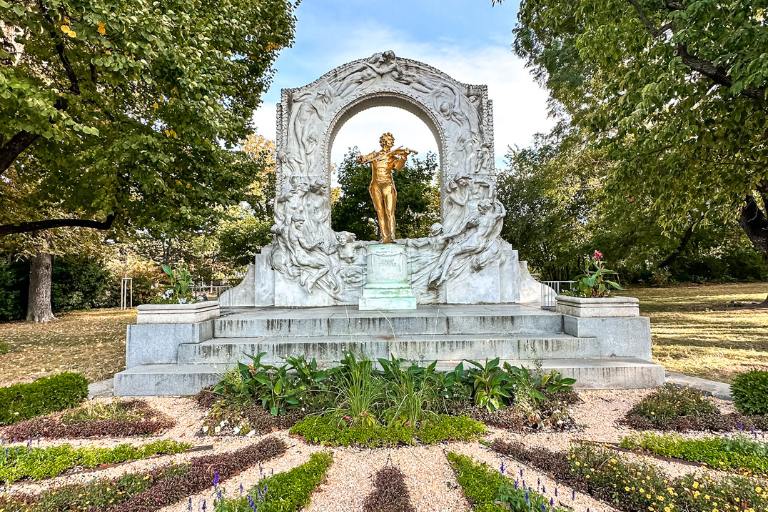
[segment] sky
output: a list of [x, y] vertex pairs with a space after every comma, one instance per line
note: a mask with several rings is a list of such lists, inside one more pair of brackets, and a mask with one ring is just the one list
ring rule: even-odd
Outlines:
[[[523, 61], [512, 52], [513, 29], [517, 12], [517, 1], [508, 0], [501, 5], [491, 6], [491, 0], [303, 0], [297, 10], [295, 41], [292, 47], [283, 50], [276, 61], [274, 79], [253, 119], [259, 134], [275, 139], [275, 106], [279, 102], [281, 89], [303, 86], [341, 64], [387, 50], [393, 50], [398, 56], [419, 60], [439, 69], [461, 82], [487, 85], [494, 108], [496, 165], [502, 167], [508, 146], [529, 146], [535, 133], [548, 131], [554, 123], [547, 116], [546, 91], [534, 82]], [[424, 153], [437, 150], [437, 144], [427, 126], [413, 114], [393, 107], [379, 107], [364, 111], [350, 119], [341, 129], [332, 148], [332, 161], [339, 164], [349, 147], [358, 146], [363, 152], [378, 149], [378, 137], [384, 131], [392, 131], [400, 144]]]

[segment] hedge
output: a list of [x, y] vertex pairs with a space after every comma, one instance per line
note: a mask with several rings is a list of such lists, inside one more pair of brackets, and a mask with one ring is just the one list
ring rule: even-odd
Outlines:
[[13, 385], [8, 387], [0, 388], [0, 425], [8, 425], [44, 414], [61, 410], [76, 406], [85, 400], [88, 395], [88, 381], [81, 374], [65, 372], [65, 373], [39, 379], [31, 383]]

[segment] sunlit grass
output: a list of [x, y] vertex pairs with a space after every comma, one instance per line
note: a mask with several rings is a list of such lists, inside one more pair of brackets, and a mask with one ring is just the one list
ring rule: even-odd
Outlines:
[[768, 283], [740, 283], [654, 288], [633, 288], [623, 293], [640, 298], [641, 304], [641, 313], [650, 317], [654, 344], [654, 358], [669, 370], [728, 382], [736, 373], [755, 367], [768, 368], [768, 307], [743, 307], [738, 304], [762, 302], [768, 293]]
[[136, 314], [134, 310], [102, 309], [59, 314], [56, 321], [45, 324], [35, 324], [23, 322], [0, 323], [0, 345], [6, 344], [9, 349], [8, 353], [0, 354], [0, 386], [33, 380], [40, 377], [65, 371], [79, 371], [92, 381], [108, 378], [124, 368], [126, 325], [135, 322]]

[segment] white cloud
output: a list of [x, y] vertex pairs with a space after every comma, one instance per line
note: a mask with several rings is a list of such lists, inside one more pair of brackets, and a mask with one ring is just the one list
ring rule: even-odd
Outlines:
[[[407, 35], [377, 26], [355, 26], [342, 40], [334, 39], [334, 44], [342, 44], [328, 49], [322, 68], [318, 67], [316, 76], [309, 76], [304, 83], [290, 84], [289, 87], [299, 87], [314, 80], [325, 72], [348, 61], [368, 56], [376, 52], [392, 49], [397, 55], [422, 61], [445, 72], [457, 80], [465, 83], [488, 85], [489, 98], [493, 101], [496, 162], [501, 167], [508, 146], [525, 146], [531, 143], [535, 133], [548, 131], [554, 124], [547, 116], [547, 93], [532, 78], [521, 59], [516, 56], [508, 46], [502, 44], [472, 48], [458, 46], [451, 44], [414, 42]], [[434, 152], [436, 147], [430, 132], [424, 124], [409, 112], [393, 113], [389, 109], [378, 108], [362, 112], [350, 120], [340, 131], [333, 149], [332, 159], [337, 163], [349, 146], [358, 145], [361, 149], [374, 148], [382, 131], [390, 129], [398, 138], [398, 142], [418, 150], [430, 147]], [[274, 137], [274, 104], [266, 104], [256, 112], [255, 117], [259, 132], [269, 137]], [[279, 61], [277, 74], [281, 74]]]

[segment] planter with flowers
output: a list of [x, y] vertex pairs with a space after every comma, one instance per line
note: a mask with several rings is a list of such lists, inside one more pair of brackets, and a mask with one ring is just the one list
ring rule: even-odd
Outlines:
[[206, 301], [204, 297], [196, 298], [192, 291], [192, 280], [191, 275], [186, 266], [181, 265], [173, 269], [167, 265], [162, 265], [163, 271], [169, 279], [170, 285], [160, 294], [156, 297], [152, 304], [146, 304], [138, 306], [137, 324], [152, 323], [175, 324], [195, 323], [219, 317], [220, 313], [219, 303], [215, 301]]
[[639, 300], [633, 297], [611, 296], [613, 290], [624, 290], [615, 279], [616, 272], [605, 267], [603, 255], [598, 249], [592, 255], [585, 258], [584, 273], [575, 278], [573, 288], [556, 297], [556, 311], [562, 314], [578, 317], [639, 317]]

